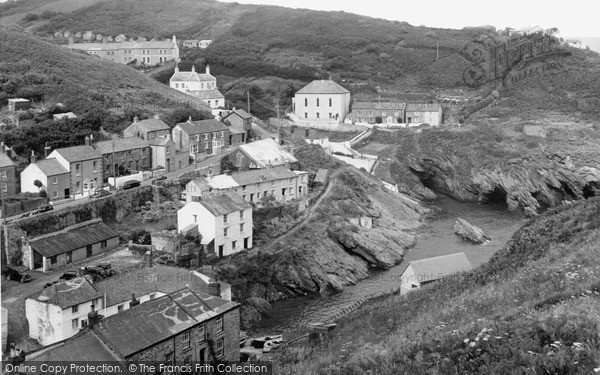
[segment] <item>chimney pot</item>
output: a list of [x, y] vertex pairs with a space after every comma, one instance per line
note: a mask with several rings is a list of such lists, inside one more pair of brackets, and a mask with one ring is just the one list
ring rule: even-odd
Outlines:
[[191, 70], [194, 74], [195, 72], [195, 65], [193, 65]]
[[86, 135], [85, 141], [85, 145], [89, 146], [91, 145], [90, 138], [87, 136]]
[[132, 294], [132, 298], [130, 302], [130, 308], [131, 308], [140, 304], [140, 301], [135, 298], [135, 294]]
[[135, 123], [139, 122], [139, 120], [138, 116], [135, 116], [133, 120], [134, 124]]
[[31, 161], [30, 159], [31, 164], [35, 164], [37, 160], [36, 156], [33, 150], [32, 149], [31, 156]]
[[192, 123], [192, 118], [193, 117], [189, 116], [188, 121], [190, 123]]

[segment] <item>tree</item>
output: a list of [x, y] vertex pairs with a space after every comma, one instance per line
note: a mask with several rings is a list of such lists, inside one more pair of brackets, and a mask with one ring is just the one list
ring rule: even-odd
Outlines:
[[33, 184], [39, 189], [41, 189], [43, 185], [41, 181], [37, 179], [36, 179]]
[[174, 127], [179, 123], [187, 121], [191, 117], [192, 121], [197, 121], [207, 119], [211, 119], [214, 117], [209, 112], [196, 109], [191, 107], [189, 108], [178, 108], [163, 117], [163, 121], [169, 126]]
[[381, 116], [377, 116], [375, 117], [375, 121], [377, 124], [381, 124], [383, 121]]

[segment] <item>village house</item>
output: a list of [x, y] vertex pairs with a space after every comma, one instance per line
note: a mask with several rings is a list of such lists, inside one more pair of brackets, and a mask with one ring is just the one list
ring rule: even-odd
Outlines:
[[215, 154], [219, 153], [221, 149], [229, 146], [229, 129], [226, 125], [219, 121], [214, 119], [194, 121], [190, 118], [187, 122], [179, 123], [172, 129], [173, 140], [178, 148], [184, 150], [189, 150], [189, 155], [194, 158], [199, 154]]
[[442, 124], [442, 108], [440, 104], [436, 102], [426, 103], [428, 102], [409, 102], [406, 107], [405, 116], [405, 123], [409, 126], [424, 124], [428, 124], [432, 126], [438, 126]]
[[66, 341], [27, 355], [26, 360], [42, 361], [97, 360], [125, 362], [146, 362], [155, 365], [159, 363], [170, 365], [194, 362], [199, 365], [221, 361], [239, 361], [240, 319], [240, 304], [205, 293], [196, 292], [189, 287], [184, 288], [153, 299], [115, 315], [102, 317], [95, 309], [88, 314], [88, 327], [72, 338]]
[[27, 110], [31, 108], [31, 104], [30, 100], [21, 98], [12, 98], [7, 100], [8, 102], [8, 111], [12, 111]]
[[200, 99], [213, 109], [221, 108], [225, 105], [224, 96], [218, 91], [217, 86], [216, 78], [210, 74], [210, 67], [207, 65], [205, 69], [205, 73], [197, 73], [194, 65], [190, 72], [180, 71], [178, 66], [176, 66], [174, 74], [170, 79], [170, 87], [182, 92]]
[[119, 244], [119, 234], [103, 223], [101, 219], [94, 219], [73, 225], [58, 231], [31, 239], [22, 246], [22, 262], [31, 269], [45, 272], [68, 265], [80, 262], [88, 258], [113, 249]]
[[342, 122], [348, 113], [350, 108], [350, 92], [342, 86], [331, 80], [315, 80], [303, 88], [298, 91], [293, 99], [293, 120], [298, 121], [323, 121]]
[[212, 40], [200, 40], [198, 43], [198, 47], [203, 49], [207, 48], [211, 43], [212, 45]]
[[3, 193], [5, 197], [8, 195], [12, 195], [16, 193], [16, 165], [6, 152], [5, 150], [4, 143], [0, 148], [0, 185]]
[[187, 40], [183, 40], [181, 44], [182, 44], [183, 47], [190, 48], [197, 48], [198, 46], [199, 40], [195, 39], [189, 39]]
[[58, 120], [67, 119], [73, 119], [78, 117], [72, 112], [65, 112], [67, 113], [63, 113], [55, 114], [53, 116], [53, 120], [58, 121]]
[[406, 103], [402, 102], [384, 101], [372, 101], [368, 102], [355, 102], [352, 106], [352, 111], [349, 115], [349, 118], [354, 122], [373, 124], [379, 123], [396, 124], [400, 124], [405, 123], [405, 117]]
[[187, 150], [180, 150], [176, 148], [176, 144], [171, 139], [171, 134], [156, 137], [148, 141], [151, 151], [152, 169], [154, 170], [161, 167], [164, 168], [166, 173], [184, 168], [189, 165], [189, 155]]
[[21, 192], [39, 193], [40, 189], [34, 183], [37, 179], [42, 183], [41, 189], [46, 191], [48, 198], [53, 201], [68, 198], [70, 197], [70, 172], [54, 158], [37, 161], [32, 157], [31, 163], [21, 172], [20, 177]]
[[154, 115], [154, 117], [149, 119], [141, 120], [136, 116], [134, 118], [132, 124], [123, 131], [123, 138], [134, 137], [138, 137], [146, 141], [149, 141], [156, 138], [171, 134], [171, 128], [161, 120], [159, 115]]
[[294, 170], [299, 168], [299, 162], [292, 154], [287, 151], [272, 138], [268, 138], [237, 146], [237, 149], [228, 156], [229, 161], [240, 171], [252, 169], [262, 169], [280, 166], [284, 166], [289, 169]]
[[25, 312], [29, 325], [29, 336], [45, 346], [71, 337], [89, 324], [88, 316], [94, 305], [94, 311], [105, 317], [116, 315], [136, 306], [156, 299], [186, 287], [194, 292], [215, 295], [226, 301], [231, 301], [231, 286], [224, 282], [220, 282], [198, 272], [169, 266], [155, 265], [148, 268], [136, 268], [114, 276], [96, 281], [88, 277], [81, 277], [55, 284], [26, 298]]
[[224, 123], [232, 127], [236, 127], [238, 129], [243, 129], [246, 133], [246, 139], [249, 139], [252, 133], [253, 128], [252, 125], [252, 116], [242, 109], [237, 109], [234, 107], [232, 111], [222, 119]]
[[115, 37], [114, 41], [118, 43], [124, 42], [127, 41], [127, 37], [123, 34], [119, 34], [119, 35]]
[[132, 174], [142, 170], [150, 170], [152, 165], [151, 156], [151, 150], [149, 144], [141, 138], [135, 137], [129, 137], [97, 142], [93, 144], [93, 147], [102, 154], [104, 168], [103, 171], [103, 178], [105, 181], [109, 177], [115, 177]]
[[88, 41], [89, 41], [93, 40], [95, 36], [93, 32], [89, 31], [86, 31], [82, 36], [83, 40]]
[[124, 64], [135, 63], [135, 65], [155, 65], [172, 60], [179, 61], [179, 49], [175, 35], [172, 40], [158, 41], [151, 42], [145, 41], [125, 41], [113, 43], [69, 43], [68, 48], [80, 50], [92, 55], [115, 62]]
[[190, 181], [186, 186], [186, 202], [199, 201], [204, 198], [221, 194], [228, 192], [233, 192], [241, 195], [244, 200], [251, 203], [260, 204], [263, 199], [271, 197], [278, 202], [284, 202], [304, 197], [308, 195], [308, 173], [303, 171], [291, 171], [282, 166], [271, 169], [252, 170], [235, 173], [230, 175], [224, 174], [216, 176], [208, 176], [205, 178], [197, 178]]
[[199, 202], [190, 202], [178, 211], [178, 232], [183, 234], [200, 233], [202, 237], [202, 245], [206, 247], [209, 252], [213, 252], [220, 257], [226, 256], [252, 247], [252, 206], [236, 193], [227, 193], [204, 199]]
[[64, 168], [70, 172], [70, 187], [69, 192], [72, 197], [79, 198], [83, 196], [90, 195], [102, 184], [103, 172], [103, 158], [101, 153], [91, 146], [92, 138], [86, 137], [86, 145], [55, 149], [48, 155], [47, 159], [55, 158]]
[[464, 252], [423, 259], [410, 262], [401, 275], [401, 293], [404, 294], [413, 289], [419, 288], [425, 285], [442, 279], [458, 273], [472, 270], [472, 267]]

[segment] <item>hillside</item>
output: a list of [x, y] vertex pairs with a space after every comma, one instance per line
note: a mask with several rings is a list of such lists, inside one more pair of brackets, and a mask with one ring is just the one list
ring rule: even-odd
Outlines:
[[329, 340], [315, 346], [291, 346], [277, 354], [278, 374], [414, 374], [590, 374], [598, 372], [600, 355], [598, 329], [600, 322], [600, 284], [598, 278], [600, 263], [600, 198], [593, 198], [557, 208], [529, 222], [515, 234], [508, 244], [487, 263], [470, 272], [446, 279], [404, 296], [390, 296], [369, 302], [339, 324]]
[[34, 36], [15, 27], [4, 27], [0, 27], [0, 103], [5, 104], [6, 98], [17, 97], [31, 98], [36, 102], [43, 102], [47, 105], [58, 102], [65, 104], [70, 110], [80, 113], [91, 109], [110, 110], [121, 112], [129, 108], [146, 108], [159, 112], [163, 112], [186, 103], [199, 109], [209, 109], [204, 103], [161, 84], [128, 66], [100, 60], [81, 52], [71, 51]]

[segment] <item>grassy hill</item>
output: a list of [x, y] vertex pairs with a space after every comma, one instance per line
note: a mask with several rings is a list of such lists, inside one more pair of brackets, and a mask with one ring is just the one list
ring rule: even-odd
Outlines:
[[75, 112], [87, 111], [91, 108], [109, 110], [116, 109], [121, 112], [127, 108], [148, 107], [158, 111], [170, 110], [174, 107], [187, 103], [200, 109], [209, 109], [204, 103], [170, 88], [125, 65], [104, 61], [81, 52], [69, 50], [41, 39], [15, 27], [0, 27], [0, 103], [6, 104], [6, 98], [17, 97], [31, 98], [36, 102], [42, 101], [47, 104], [61, 102]]
[[600, 341], [598, 333], [600, 318], [600, 283], [598, 277], [600, 263], [600, 199], [594, 198], [551, 210], [542, 216], [529, 222], [513, 236], [506, 246], [487, 263], [472, 271], [448, 278], [407, 295], [382, 298], [365, 305], [339, 325], [329, 341], [317, 346], [291, 346], [277, 355], [278, 374], [365, 374], [591, 374], [598, 371], [600, 356]]

